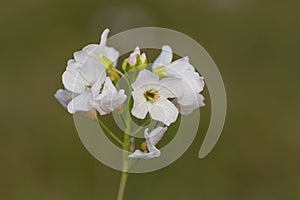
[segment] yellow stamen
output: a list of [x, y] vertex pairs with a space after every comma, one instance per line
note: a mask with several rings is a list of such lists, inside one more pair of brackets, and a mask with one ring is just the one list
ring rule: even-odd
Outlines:
[[160, 97], [158, 94], [158, 90], [150, 89], [151, 90], [146, 90], [148, 91], [144, 92], [144, 96], [146, 99], [146, 100], [151, 102], [152, 103], [156, 102]]

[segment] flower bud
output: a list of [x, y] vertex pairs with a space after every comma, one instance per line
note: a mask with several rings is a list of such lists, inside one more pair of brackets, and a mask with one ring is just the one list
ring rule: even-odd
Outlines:
[[131, 53], [129, 57], [123, 61], [122, 68], [125, 72], [127, 72], [136, 67], [138, 67], [139, 70], [145, 69], [147, 62], [146, 54], [145, 53], [141, 54], [140, 51], [139, 47], [136, 47], [133, 53]]

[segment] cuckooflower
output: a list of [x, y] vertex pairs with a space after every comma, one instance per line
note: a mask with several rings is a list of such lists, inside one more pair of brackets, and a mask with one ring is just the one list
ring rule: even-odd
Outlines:
[[180, 78], [182, 81], [183, 91], [183, 95], [175, 100], [180, 106], [180, 110], [181, 114], [190, 114], [194, 110], [205, 105], [203, 101], [204, 101], [204, 97], [199, 93], [203, 91], [204, 85], [203, 77], [200, 77], [198, 73], [196, 72], [194, 67], [189, 63], [189, 58], [185, 57], [172, 62], [173, 54], [171, 47], [164, 45], [162, 49], [161, 53], [154, 62], [152, 66], [153, 72], [158, 75], [162, 77], [173, 77]]
[[123, 89], [118, 92], [109, 77], [106, 77], [106, 74], [104, 68], [99, 67], [97, 62], [91, 65], [83, 66], [80, 71], [66, 71], [63, 75], [63, 83], [67, 89], [74, 93], [78, 93], [78, 96], [71, 100], [67, 107], [69, 112], [72, 114], [81, 111], [87, 111], [91, 110], [95, 108], [101, 115], [107, 114], [114, 110], [119, 108], [127, 98], [125, 94]]
[[[73, 114], [79, 111], [88, 111], [94, 108], [91, 103], [93, 96], [91, 90], [95, 88], [102, 87], [102, 84], [105, 80], [106, 76], [106, 72], [102, 65], [95, 59], [96, 58], [89, 56], [79, 69], [72, 69], [68, 68], [63, 74], [62, 79], [64, 86], [66, 89], [73, 93], [77, 93], [78, 95], [70, 101], [67, 107], [69, 112]], [[96, 84], [101, 84], [99, 85]]]
[[132, 83], [132, 87], [134, 90], [132, 93], [133, 99], [133, 103], [132, 114], [136, 117], [140, 119], [144, 119], [149, 111], [152, 119], [162, 122], [168, 126], [172, 123], [176, 121], [178, 114], [178, 110], [172, 102], [167, 99], [170, 98], [180, 98], [183, 92], [181, 85], [181, 79], [175, 78], [166, 78], [162, 80], [159, 80], [159, 77], [148, 70], [143, 70], [139, 72], [139, 73], [134, 83]]
[[166, 131], [167, 129], [167, 127], [156, 127], [152, 132], [148, 133], [148, 127], [144, 132], [144, 138], [145, 136], [148, 152], [143, 152], [139, 150], [137, 150], [128, 157], [130, 158], [138, 158], [149, 159], [157, 157], [159, 157], [161, 153], [155, 146], [161, 139]]
[[[69, 60], [66, 70], [63, 74], [62, 79], [64, 86], [68, 92], [59, 91], [57, 96], [62, 100], [65, 94], [64, 98], [68, 100], [61, 101], [67, 106], [68, 111], [72, 114], [81, 111], [89, 111], [97, 107], [100, 114], [106, 114], [112, 111], [113, 108], [118, 105], [120, 106], [124, 101], [119, 99], [124, 99], [124, 91], [120, 91], [120, 94], [116, 92], [116, 88], [112, 89], [113, 85], [110, 80], [106, 79], [108, 75], [112, 80], [116, 77], [110, 69], [116, 64], [119, 53], [114, 48], [106, 46], [107, 36], [110, 30], [106, 29], [101, 36], [101, 41], [99, 45], [95, 44], [88, 45], [80, 51], [74, 53], [74, 59]], [[109, 107], [99, 99], [100, 91], [102, 88], [104, 81], [106, 86], [101, 97], [104, 101], [120, 101], [113, 103], [113, 106]], [[70, 95], [74, 98], [70, 102]], [[96, 102], [101, 103], [101, 106], [94, 103]], [[105, 105], [105, 109], [100, 109]], [[109, 95], [105, 97], [104, 93]]]

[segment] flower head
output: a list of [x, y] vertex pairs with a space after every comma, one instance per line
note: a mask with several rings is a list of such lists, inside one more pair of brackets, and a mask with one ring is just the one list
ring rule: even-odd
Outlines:
[[139, 72], [135, 82], [132, 85], [133, 90], [132, 94], [134, 102], [133, 103], [132, 114], [136, 117], [140, 119], [144, 119], [149, 111], [152, 119], [160, 121], [169, 126], [172, 123], [176, 121], [178, 114], [178, 110], [172, 102], [167, 99], [170, 98], [175, 98], [181, 97], [182, 93], [181, 80], [177, 78], [166, 78], [162, 80], [159, 80], [159, 77], [148, 70], [143, 70]]
[[199, 93], [203, 91], [204, 86], [204, 82], [202, 77], [196, 72], [194, 67], [189, 63], [189, 58], [185, 57], [172, 62], [173, 54], [171, 47], [164, 45], [162, 49], [161, 53], [154, 62], [152, 66], [153, 72], [158, 75], [162, 77], [174, 77], [182, 79], [183, 95], [176, 99], [178, 104], [180, 105], [180, 110], [181, 114], [190, 114], [194, 110], [205, 105], [203, 102], [205, 98]]
[[73, 114], [79, 111], [88, 111], [94, 108], [90, 103], [93, 98], [91, 91], [99, 87], [100, 83], [100, 88], [106, 77], [106, 71], [98, 61], [93, 57], [88, 57], [88, 58], [81, 68], [77, 69], [68, 69], [63, 73], [62, 80], [64, 85], [66, 89], [73, 93], [77, 93], [78, 95], [70, 101], [67, 107], [69, 112]]
[[156, 148], [156, 144], [160, 141], [167, 129], [167, 127], [156, 127], [152, 132], [148, 133], [148, 127], [144, 132], [144, 136], [146, 140], [146, 144], [148, 151], [144, 152], [137, 150], [128, 157], [130, 158], [140, 158], [149, 159], [157, 157], [159, 157], [161, 153], [159, 152], [161, 151]]

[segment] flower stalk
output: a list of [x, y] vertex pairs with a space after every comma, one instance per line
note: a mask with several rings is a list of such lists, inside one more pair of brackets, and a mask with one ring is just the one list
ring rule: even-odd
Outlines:
[[123, 146], [123, 142], [107, 127], [99, 118], [98, 115], [96, 119], [100, 127], [104, 129], [116, 142]]
[[[128, 98], [127, 101], [127, 108], [125, 112], [125, 123], [126, 127], [124, 132], [123, 147], [123, 157], [122, 155], [123, 162], [121, 179], [120, 181], [118, 194], [117, 199], [118, 200], [123, 200], [126, 187], [126, 185], [128, 177], [128, 156], [127, 152], [129, 151], [130, 145], [130, 139], [131, 123], [131, 119], [130, 112], [129, 107], [130, 109], [130, 102]], [[131, 92], [130, 84], [129, 87], [129, 92]]]

